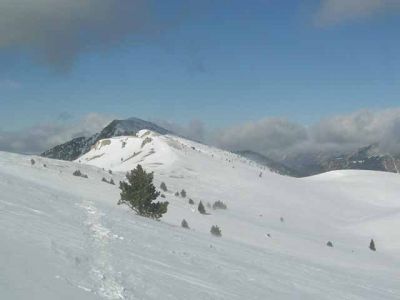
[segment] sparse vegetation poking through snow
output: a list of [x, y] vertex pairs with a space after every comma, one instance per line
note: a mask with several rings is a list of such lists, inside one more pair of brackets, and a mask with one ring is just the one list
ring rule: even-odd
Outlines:
[[221, 230], [217, 225], [213, 225], [210, 230], [210, 233], [215, 236], [220, 237], [222, 236]]
[[168, 202], [154, 202], [160, 194], [153, 184], [153, 173], [147, 173], [140, 164], [136, 168], [126, 175], [127, 181], [120, 182], [121, 198], [118, 202], [118, 204], [126, 204], [139, 215], [146, 217], [157, 219], [161, 218], [163, 214], [167, 212]]
[[113, 174], [111, 169], [110, 171], [109, 169], [108, 173], [111, 174]]
[[77, 170], [73, 172], [73, 176], [75, 176], [84, 178], [88, 178], [88, 175], [84, 174], [79, 170]]
[[217, 200], [219, 201], [214, 202], [213, 206], [212, 207], [214, 210], [219, 209], [227, 209], [227, 205], [221, 201]]
[[32, 166], [36, 164], [34, 163], [36, 163], [34, 159], [32, 158], [30, 161]]
[[375, 243], [373, 239], [371, 239], [369, 247], [371, 249], [369, 250], [376, 251]]
[[329, 247], [333, 247], [333, 243], [330, 241], [328, 241], [326, 245]]
[[182, 191], [180, 193], [181, 197], [184, 198], [186, 197], [186, 192], [183, 188]]
[[198, 206], [198, 211], [202, 214], [206, 214], [206, 211], [204, 206], [201, 200]]
[[188, 204], [194, 205], [196, 203], [191, 199], [190, 198], [188, 202], [190, 203]]
[[166, 185], [165, 182], [162, 182], [160, 185], [160, 189], [165, 192], [169, 191], [168, 190]]
[[181, 223], [181, 226], [184, 228], [189, 229], [189, 226], [186, 220], [184, 218]]
[[115, 183], [113, 179], [111, 178], [109, 182], [104, 176], [102, 179], [102, 182], [109, 183], [107, 184], [115, 185]]
[[152, 142], [152, 139], [150, 137], [146, 137], [143, 141], [141, 145], [141, 149], [142, 148], [147, 144]]

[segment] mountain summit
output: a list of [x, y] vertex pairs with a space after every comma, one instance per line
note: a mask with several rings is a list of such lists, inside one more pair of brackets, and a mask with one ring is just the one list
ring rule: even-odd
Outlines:
[[41, 156], [61, 160], [72, 161], [86, 153], [100, 140], [120, 136], [125, 136], [136, 135], [140, 130], [147, 129], [163, 135], [171, 132], [166, 129], [161, 127], [151, 122], [132, 117], [124, 120], [115, 120], [105, 127], [101, 132], [97, 133], [90, 137], [79, 137], [72, 139], [72, 140], [48, 150], [41, 154]]

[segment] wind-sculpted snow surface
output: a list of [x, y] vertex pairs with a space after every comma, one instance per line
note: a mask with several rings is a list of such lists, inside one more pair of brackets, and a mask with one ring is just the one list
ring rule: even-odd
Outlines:
[[[99, 144], [74, 163], [35, 157], [33, 166], [28, 156], [0, 153], [0, 299], [250, 299], [400, 299], [400, 237], [398, 233], [400, 214], [400, 177], [396, 174], [362, 171], [339, 171], [302, 179], [280, 176], [236, 155], [170, 135], [162, 136], [142, 130], [137, 136], [113, 138]], [[101, 181], [103, 177], [118, 183], [126, 173], [139, 163], [154, 173], [156, 186], [166, 183], [165, 199], [170, 202], [167, 213], [159, 222], [137, 216], [127, 207], [118, 205], [119, 187]], [[218, 200], [227, 204], [227, 210], [214, 210], [207, 206]], [[223, 237], [215, 237], [210, 234], [211, 225], [219, 225]], [[201, 200], [209, 214], [203, 215], [196, 210]], [[71, 175], [76, 169], [88, 175], [87, 179]], [[377, 252], [369, 251], [370, 238], [375, 240]], [[182, 219], [187, 220], [190, 230], [180, 227]], [[187, 192], [186, 198], [174, 195], [183, 189]], [[325, 246], [331, 240], [334, 247]], [[191, 198], [195, 204], [189, 204]]]

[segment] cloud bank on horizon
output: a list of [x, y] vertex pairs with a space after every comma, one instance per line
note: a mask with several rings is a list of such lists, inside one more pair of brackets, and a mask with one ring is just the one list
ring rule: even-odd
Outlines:
[[221, 130], [213, 138], [213, 142], [220, 147], [232, 150], [252, 150], [273, 157], [280, 157], [293, 154], [313, 152], [345, 152], [373, 144], [378, 143], [381, 151], [385, 153], [400, 154], [400, 108], [376, 111], [364, 110], [345, 115], [341, 115], [325, 118], [314, 124], [307, 126], [289, 121], [284, 119], [272, 118], [247, 123]]
[[[236, 125], [227, 128], [211, 130], [200, 120], [194, 120], [185, 125], [165, 120], [156, 120], [155, 123], [180, 135], [233, 151], [244, 150], [251, 150], [275, 158], [281, 158], [286, 155], [294, 155], [302, 153], [329, 152], [346, 152], [376, 143], [384, 153], [400, 154], [400, 108], [374, 111], [364, 110], [345, 115], [339, 115], [325, 118], [316, 123], [309, 126], [279, 118], [268, 118]], [[22, 153], [37, 154], [77, 137], [89, 136], [103, 129], [114, 118], [96, 113], [90, 113], [77, 122], [65, 122], [60, 119], [51, 123], [37, 124], [29, 128], [15, 132], [4, 131], [0, 130], [0, 151], [6, 151]]]
[[31, 127], [17, 131], [2, 131], [0, 127], [0, 151], [13, 152], [27, 154], [38, 154], [52, 147], [63, 143], [77, 137], [89, 136], [103, 129], [112, 119], [112, 117], [96, 113], [89, 113], [77, 122], [69, 123], [65, 123], [62, 115], [60, 115], [59, 120], [52, 122], [36, 124]]

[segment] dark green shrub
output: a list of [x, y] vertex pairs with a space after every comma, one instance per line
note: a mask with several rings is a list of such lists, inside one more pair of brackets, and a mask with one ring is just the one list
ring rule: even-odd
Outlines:
[[166, 185], [163, 181], [160, 186], [160, 189], [165, 192], [168, 190]]
[[180, 193], [181, 197], [184, 198], [186, 197], [186, 192], [183, 188], [182, 191]]
[[202, 214], [206, 214], [206, 211], [204, 206], [201, 200], [198, 206], [198, 211]]
[[121, 198], [118, 202], [118, 204], [126, 204], [139, 215], [156, 219], [160, 218], [167, 212], [168, 202], [154, 202], [160, 194], [155, 188], [153, 184], [153, 173], [147, 173], [140, 164], [136, 168], [126, 175], [128, 182], [120, 182]]
[[214, 210], [219, 209], [227, 209], [227, 205], [221, 201], [217, 200], [219, 201], [214, 202], [213, 206], [212, 206]]
[[369, 247], [371, 249], [369, 250], [376, 251], [375, 243], [373, 239], [371, 239]]
[[189, 226], [186, 220], [184, 218], [181, 223], [181, 226], [184, 228], [189, 229]]
[[215, 236], [220, 237], [222, 236], [221, 230], [220, 229], [217, 225], [213, 225], [211, 228], [210, 233]]
[[88, 177], [87, 175], [82, 173], [80, 170], [77, 170], [73, 172], [73, 176], [75, 176], [84, 178], [88, 178]]

